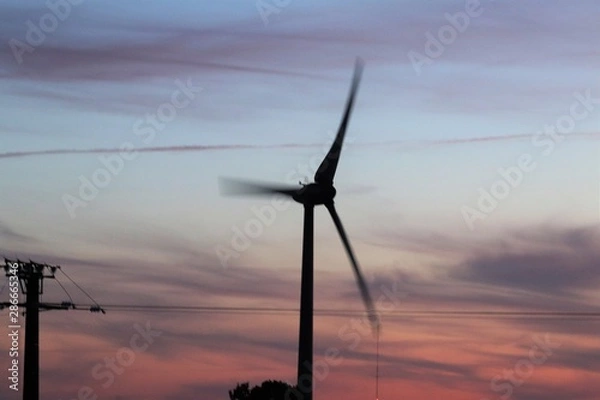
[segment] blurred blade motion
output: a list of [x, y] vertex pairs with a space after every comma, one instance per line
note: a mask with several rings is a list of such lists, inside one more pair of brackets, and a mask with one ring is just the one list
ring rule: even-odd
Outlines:
[[374, 334], [379, 333], [380, 324], [379, 317], [376, 311], [369, 291], [365, 280], [361, 272], [348, 238], [338, 214], [333, 203], [325, 205], [329, 211], [340, 236], [348, 256], [351, 262], [360, 291], [364, 303], [368, 313], [368, 317]]
[[292, 197], [302, 188], [300, 187], [288, 186], [280, 185], [258, 182], [227, 178], [219, 178], [219, 185], [221, 195], [234, 196], [261, 195], [280, 194]]

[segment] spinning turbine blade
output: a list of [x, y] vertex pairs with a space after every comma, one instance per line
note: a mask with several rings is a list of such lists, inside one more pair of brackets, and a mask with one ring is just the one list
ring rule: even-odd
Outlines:
[[232, 179], [224, 178], [220, 178], [219, 183], [221, 194], [230, 196], [243, 195], [258, 195], [281, 194], [291, 197], [298, 192], [301, 188], [290, 186], [277, 185]]
[[334, 176], [336, 171], [346, 131], [353, 105], [355, 96], [361, 79], [364, 63], [362, 59], [357, 58], [355, 66], [354, 74], [352, 83], [344, 114], [336, 137], [329, 151], [316, 172], [314, 179], [316, 183], [332, 185]]
[[351, 246], [340, 219], [332, 202], [328, 204], [325, 204], [331, 215], [345, 248], [352, 265], [362, 298], [368, 312], [368, 316], [373, 332], [378, 332], [380, 322], [374, 306], [365, 280], [361, 272], [357, 261], [355, 257]]

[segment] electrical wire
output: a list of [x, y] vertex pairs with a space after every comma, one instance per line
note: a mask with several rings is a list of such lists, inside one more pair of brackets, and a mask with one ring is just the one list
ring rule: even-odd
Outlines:
[[[125, 312], [164, 312], [218, 314], [241, 314], [268, 315], [297, 314], [300, 310], [296, 308], [270, 307], [234, 307], [212, 306], [177, 305], [110, 304], [103, 307], [85, 290], [70, 277], [62, 268], [57, 267], [67, 278], [72, 283], [94, 303], [90, 305], [75, 305], [72, 297], [60, 280], [56, 278], [55, 280], [66, 294], [75, 310], [102, 312], [106, 310]], [[593, 319], [600, 318], [600, 312], [562, 311], [505, 311], [483, 310], [393, 310], [382, 313], [388, 318], [507, 318], [570, 318]], [[338, 309], [314, 309], [314, 315], [319, 316], [342, 317], [350, 317], [364, 314], [364, 310]], [[3, 287], [0, 290], [1, 294], [9, 280], [5, 280]], [[379, 327], [377, 327], [377, 338], [379, 346]]]
[[[125, 304], [113, 304], [100, 307], [99, 303], [84, 289], [67, 274], [59, 265], [59, 269], [67, 279], [92, 301], [93, 305], [79, 305], [76, 310], [92, 309], [97, 312], [106, 310], [126, 312], [167, 312], [221, 314], [256, 314], [271, 315], [291, 313], [298, 313], [300, 309], [294, 308], [260, 307], [231, 307], [176, 305], [147, 305]], [[572, 318], [595, 319], [600, 318], [600, 312], [560, 311], [502, 311], [470, 310], [393, 310], [382, 313], [388, 318], [510, 318]], [[324, 309], [315, 309], [314, 315], [338, 317], [349, 317], [364, 314], [364, 310]], [[69, 298], [74, 307], [74, 302], [70, 294], [59, 280], [55, 279]], [[5, 289], [8, 280], [6, 279], [0, 293]], [[379, 336], [379, 326], [377, 332]]]
[[65, 272], [60, 267], [58, 268], [69, 280], [70, 281], [83, 293], [94, 303], [94, 306], [99, 307], [100, 307], [98, 303], [79, 285]]
[[[483, 311], [471, 310], [467, 311], [447, 310], [432, 310], [428, 311], [414, 310], [399, 310], [382, 313], [388, 318], [392, 317], [401, 318], [454, 318], [458, 317], [465, 318], [586, 318], [593, 319], [600, 318], [600, 312], [552, 311]], [[254, 314], [273, 315], [298, 313], [299, 309], [295, 308], [249, 307], [192, 306], [184, 305], [146, 305], [124, 304], [110, 304], [102, 307], [104, 310], [127, 312], [182, 312], [216, 314]], [[364, 310], [324, 309], [315, 309], [313, 314], [323, 316], [349, 317], [364, 314]], [[94, 306], [99, 304], [94, 301]], [[81, 307], [89, 307], [88, 304]]]
[[378, 324], [376, 330], [376, 372], [375, 376], [376, 380], [375, 385], [375, 400], [379, 400], [379, 352], [380, 330], [380, 324]]
[[65, 292], [69, 299], [71, 304], [74, 304], [73, 298], [71, 296], [63, 285], [58, 278], [54, 277], [56, 278], [54, 279], [59, 285], [63, 290]]

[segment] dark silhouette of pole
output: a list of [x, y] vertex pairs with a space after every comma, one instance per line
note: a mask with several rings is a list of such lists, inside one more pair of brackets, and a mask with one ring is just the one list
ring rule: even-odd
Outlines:
[[[23, 381], [22, 385], [23, 389], [23, 400], [39, 400], [39, 314], [40, 308], [49, 309], [58, 307], [40, 305], [39, 298], [40, 294], [43, 293], [43, 278], [55, 279], [55, 272], [60, 267], [37, 263], [30, 260], [26, 262], [18, 260], [12, 261], [5, 259], [5, 266], [6, 276], [15, 276], [18, 278], [21, 291], [26, 297], [25, 308], [25, 336]], [[22, 303], [17, 304], [22, 307]]]
[[40, 282], [43, 277], [41, 270], [37, 272], [37, 268], [33, 268], [27, 275], [26, 282], [26, 297], [25, 344], [24, 363], [23, 400], [39, 400], [39, 304]]
[[304, 203], [304, 222], [303, 241], [302, 260], [300, 314], [299, 341], [297, 380], [298, 389], [303, 395], [302, 400], [312, 400], [313, 382], [312, 368], [313, 360], [313, 296], [314, 286], [313, 249], [314, 215], [314, 205], [309, 203]]

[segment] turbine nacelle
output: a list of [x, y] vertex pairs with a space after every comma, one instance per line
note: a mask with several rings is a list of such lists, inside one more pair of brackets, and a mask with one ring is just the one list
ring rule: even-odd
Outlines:
[[323, 205], [332, 203], [336, 193], [336, 189], [330, 185], [324, 185], [316, 183], [310, 183], [302, 186], [292, 197], [296, 202], [306, 205]]

